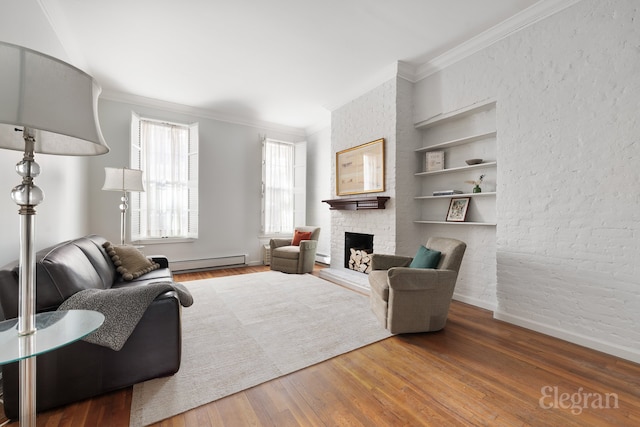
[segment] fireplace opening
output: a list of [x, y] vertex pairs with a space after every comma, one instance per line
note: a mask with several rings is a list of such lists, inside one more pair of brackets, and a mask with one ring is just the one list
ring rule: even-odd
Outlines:
[[344, 267], [356, 271], [367, 273], [371, 270], [371, 255], [373, 252], [373, 241], [374, 235], [369, 234], [345, 232], [345, 244]]

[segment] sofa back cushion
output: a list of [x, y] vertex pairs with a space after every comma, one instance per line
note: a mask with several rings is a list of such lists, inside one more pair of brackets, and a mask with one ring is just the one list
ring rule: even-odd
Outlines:
[[[36, 252], [36, 312], [55, 310], [65, 300], [77, 292], [84, 289], [107, 289], [113, 284], [115, 277], [115, 270], [101, 245], [105, 240], [98, 236], [89, 236], [65, 242]], [[0, 277], [0, 300], [5, 318], [17, 317], [19, 293], [19, 282], [18, 278], [19, 268], [18, 261], [1, 268]]]

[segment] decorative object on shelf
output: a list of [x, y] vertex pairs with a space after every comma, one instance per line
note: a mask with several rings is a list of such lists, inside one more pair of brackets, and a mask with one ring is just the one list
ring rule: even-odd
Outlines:
[[468, 165], [472, 165], [481, 164], [483, 160], [484, 159], [469, 159], [465, 161], [467, 164]]
[[463, 194], [463, 191], [457, 190], [438, 190], [433, 192], [433, 196], [447, 196], [459, 194]]
[[385, 209], [385, 204], [391, 198], [387, 196], [379, 196], [375, 197], [366, 197], [344, 198], [323, 200], [321, 201], [330, 204], [330, 210], [352, 210], [375, 209]]
[[359, 194], [385, 191], [384, 156], [384, 137], [377, 140], [367, 143], [345, 150], [336, 153], [336, 195], [344, 195]]
[[446, 221], [455, 222], [463, 222], [466, 220], [466, 216], [471, 197], [463, 197], [461, 198], [451, 198], [449, 209], [447, 214]]
[[121, 203], [119, 206], [121, 214], [120, 241], [121, 246], [125, 244], [126, 215], [126, 211], [128, 207], [127, 200], [127, 192], [135, 191], [136, 192], [144, 192], [143, 180], [142, 179], [143, 171], [135, 169], [121, 168], [115, 168], [105, 167], [105, 179], [102, 190], [111, 191], [118, 191], [123, 193], [121, 197]]
[[425, 171], [430, 172], [442, 170], [444, 169], [444, 159], [445, 155], [444, 151], [430, 151], [425, 154]]
[[475, 185], [472, 191], [474, 193], [478, 193], [482, 192], [480, 185], [482, 182], [485, 176], [483, 173], [479, 178], [478, 180], [474, 181], [473, 180], [465, 181], [467, 183]]
[[[16, 45], [0, 42], [3, 76], [0, 80], [0, 147], [24, 152], [23, 158], [15, 167], [23, 182], [12, 189], [11, 196], [15, 203], [19, 205], [20, 222], [19, 289], [18, 321], [14, 340], [2, 344], [20, 346], [20, 426], [36, 426], [36, 364], [35, 355], [39, 352], [37, 330], [44, 325], [41, 320], [47, 313], [35, 314], [36, 283], [35, 256], [35, 208], [44, 198], [43, 191], [32, 182], [40, 174], [40, 167], [34, 160], [34, 152], [61, 155], [100, 155], [109, 151], [99, 126], [97, 106], [100, 88], [93, 78], [76, 67], [44, 54]], [[64, 337], [57, 337], [53, 340], [60, 345], [67, 345], [74, 339], [63, 341]]]

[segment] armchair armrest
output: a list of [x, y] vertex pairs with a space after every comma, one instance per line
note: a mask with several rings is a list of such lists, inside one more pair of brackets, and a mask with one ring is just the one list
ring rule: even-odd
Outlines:
[[395, 267], [388, 270], [388, 279], [390, 291], [419, 291], [426, 290], [448, 286], [454, 286], [456, 281], [457, 273], [451, 270], [425, 269], [402, 267]]
[[412, 260], [412, 258], [410, 257], [396, 255], [380, 254], [373, 253], [372, 255], [371, 264], [372, 270], [387, 270], [394, 267], [408, 267]]
[[272, 238], [274, 239], [270, 239], [270, 246], [271, 250], [278, 248], [278, 247], [287, 246], [291, 245], [291, 239], [279, 238]]
[[304, 251], [315, 250], [317, 249], [317, 240], [301, 240], [300, 243], [300, 251]]

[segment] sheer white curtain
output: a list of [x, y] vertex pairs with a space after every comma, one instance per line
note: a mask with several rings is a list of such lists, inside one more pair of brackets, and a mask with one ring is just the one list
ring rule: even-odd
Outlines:
[[264, 230], [265, 234], [292, 233], [294, 228], [294, 148], [293, 144], [266, 139], [264, 143], [264, 224]]
[[189, 139], [189, 127], [143, 120], [140, 123], [140, 140], [143, 156], [141, 160], [141, 168], [144, 172], [145, 181], [146, 197], [142, 197], [142, 223], [147, 232], [147, 237], [154, 238], [184, 236], [188, 236], [189, 195], [188, 191], [189, 169], [188, 161]]

